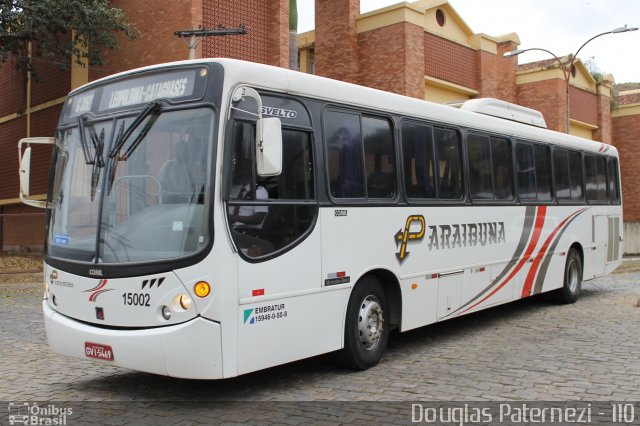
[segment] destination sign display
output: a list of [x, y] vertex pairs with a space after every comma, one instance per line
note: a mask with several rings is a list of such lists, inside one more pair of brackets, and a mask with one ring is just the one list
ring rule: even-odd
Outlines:
[[185, 97], [189, 97], [193, 95], [196, 71], [190, 70], [157, 75], [124, 81], [104, 87], [98, 110], [101, 112], [108, 110], [146, 103], [162, 98], [171, 99]]
[[64, 115], [65, 121], [89, 112], [103, 113], [119, 109], [141, 105], [160, 99], [177, 100], [194, 99], [202, 97], [204, 90], [204, 84], [198, 84], [197, 78], [202, 78], [207, 74], [205, 69], [188, 69], [184, 70], [156, 73], [119, 81], [98, 88], [83, 92], [68, 99]]

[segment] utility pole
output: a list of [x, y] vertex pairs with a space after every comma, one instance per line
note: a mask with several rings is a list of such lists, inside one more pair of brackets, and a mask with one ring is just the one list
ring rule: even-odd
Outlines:
[[[227, 28], [221, 25], [216, 29], [207, 29], [207, 28], [187, 30], [177, 31], [173, 33], [182, 39], [187, 45], [189, 49], [189, 59], [195, 59], [195, 50], [199, 43], [197, 37], [221, 36], [228, 35], [243, 35], [247, 33], [243, 23], [239, 28]], [[190, 41], [186, 41], [188, 37]]]

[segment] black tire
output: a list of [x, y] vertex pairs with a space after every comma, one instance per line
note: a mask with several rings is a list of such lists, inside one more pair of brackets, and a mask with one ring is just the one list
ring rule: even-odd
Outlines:
[[359, 370], [365, 370], [376, 365], [382, 357], [387, 346], [389, 333], [389, 310], [388, 303], [384, 289], [379, 280], [373, 277], [366, 277], [357, 283], [350, 296], [345, 322], [344, 348], [340, 355], [342, 363], [348, 367]]
[[564, 282], [563, 287], [554, 292], [555, 299], [558, 303], [567, 304], [571, 304], [577, 301], [580, 295], [583, 270], [582, 261], [578, 251], [574, 248], [570, 248], [567, 255], [564, 273]]

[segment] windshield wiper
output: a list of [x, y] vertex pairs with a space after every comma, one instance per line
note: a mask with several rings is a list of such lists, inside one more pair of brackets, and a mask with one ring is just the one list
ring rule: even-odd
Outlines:
[[105, 131], [102, 129], [100, 136], [97, 135], [94, 127], [90, 125], [89, 130], [90, 136], [93, 147], [93, 158], [91, 155], [87, 141], [85, 131], [85, 115], [78, 116], [77, 122], [80, 142], [86, 165], [92, 165], [91, 182], [91, 201], [94, 200], [101, 169], [104, 167], [104, 160], [103, 155]]
[[127, 161], [129, 157], [135, 150], [147, 134], [159, 116], [156, 115], [148, 120], [143, 129], [138, 134], [134, 140], [129, 146], [123, 155], [119, 155], [123, 147], [128, 139], [144, 120], [150, 115], [155, 113], [162, 105], [158, 102], [151, 102], [139, 113], [125, 131], [124, 128], [124, 121], [122, 122], [116, 139], [114, 145], [109, 154], [112, 163], [109, 169], [107, 188], [107, 195], [110, 195], [114, 181], [119, 161]]
[[85, 119], [84, 115], [80, 115], [77, 120], [77, 124], [79, 132], [79, 136], [83, 154], [85, 160], [85, 164], [90, 165], [94, 165], [94, 159], [91, 159], [88, 145], [85, 134], [85, 125], [84, 123]]
[[[112, 165], [108, 168], [107, 195], [108, 196], [110, 195], [114, 180], [117, 168], [118, 161], [112, 159]], [[122, 139], [124, 132], [124, 121], [122, 121], [115, 141], [119, 141]]]
[[105, 132], [104, 128], [102, 129], [99, 138], [94, 129], [95, 128], [91, 127], [90, 132], [91, 137], [94, 147], [95, 153], [93, 163], [91, 182], [91, 201], [95, 200], [94, 199], [100, 174], [100, 169], [104, 167], [104, 160], [103, 155]]
[[151, 102], [139, 113], [123, 134], [121, 133], [118, 137], [114, 146], [110, 152], [109, 157], [114, 158], [118, 156], [117, 161], [121, 160], [126, 161], [146, 135], [155, 121], [153, 118], [148, 121], [122, 156], [119, 155], [119, 154], [127, 140], [145, 119], [150, 115], [156, 112], [162, 105], [158, 102]]

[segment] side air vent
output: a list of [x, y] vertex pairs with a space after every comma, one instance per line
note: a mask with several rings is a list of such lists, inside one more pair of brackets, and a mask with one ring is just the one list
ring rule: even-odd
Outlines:
[[480, 98], [466, 101], [458, 106], [462, 110], [479, 113], [518, 122], [542, 128], [547, 128], [544, 118], [541, 112], [528, 108], [496, 99], [490, 98]]

